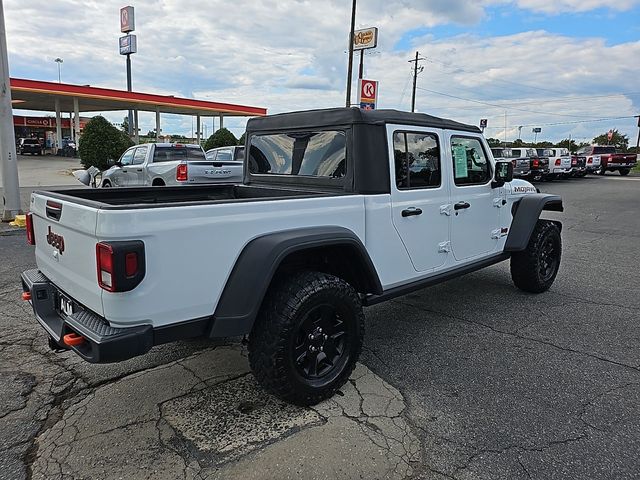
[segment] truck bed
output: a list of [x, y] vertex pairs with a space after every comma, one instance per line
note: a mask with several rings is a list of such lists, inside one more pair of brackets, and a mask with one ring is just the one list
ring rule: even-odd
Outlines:
[[122, 209], [163, 207], [181, 205], [187, 205], [274, 200], [289, 198], [306, 198], [328, 196], [345, 195], [341, 190], [334, 193], [286, 188], [279, 188], [230, 184], [198, 185], [172, 187], [168, 186], [152, 187], [113, 188], [100, 188], [96, 189], [88, 188], [59, 190], [55, 191], [35, 191], [48, 197], [72, 202], [82, 205], [103, 209]]

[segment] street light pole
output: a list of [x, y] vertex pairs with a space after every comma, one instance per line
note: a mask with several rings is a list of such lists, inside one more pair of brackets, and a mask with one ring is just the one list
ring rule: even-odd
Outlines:
[[[126, 56], [127, 81], [127, 92], [131, 92], [132, 90], [131, 65], [130, 52]], [[133, 133], [133, 112], [130, 108], [128, 111], [128, 135], [131, 137]]]
[[356, 0], [353, 0], [352, 5], [351, 25], [350, 29], [349, 42], [348, 71], [347, 75], [346, 102], [346, 106], [348, 109], [351, 105], [351, 93], [352, 73], [353, 55], [354, 51], [353, 47], [354, 37], [355, 24], [356, 8]]
[[63, 63], [63, 59], [59, 57], [54, 60], [57, 63], [58, 67], [58, 78], [60, 84], [61, 82], [61, 64]]
[[3, 196], [2, 200], [4, 207], [1, 221], [9, 221], [14, 219], [15, 215], [23, 213], [20, 207], [20, 196], [15, 137], [13, 118], [9, 72], [5, 24], [3, 0], [0, 0], [0, 169], [2, 180]]

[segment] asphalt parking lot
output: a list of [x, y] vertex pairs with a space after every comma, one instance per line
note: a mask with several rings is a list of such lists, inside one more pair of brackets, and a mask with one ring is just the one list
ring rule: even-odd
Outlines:
[[19, 272], [35, 265], [32, 248], [26, 245], [22, 234], [0, 234], [0, 439], [0, 479], [33, 478], [232, 478], [617, 479], [640, 477], [640, 312], [638, 243], [640, 239], [640, 176], [604, 176], [539, 184], [540, 190], [563, 195], [566, 212], [548, 215], [563, 221], [563, 260], [558, 278], [549, 292], [536, 296], [520, 292], [512, 285], [507, 262], [366, 310], [367, 332], [361, 363], [339, 396], [311, 409], [293, 408], [260, 392], [248, 371], [245, 348], [236, 341], [215, 345], [200, 340], [155, 347], [148, 355], [116, 365], [89, 365], [72, 354], [49, 352], [43, 330], [36, 325], [29, 306], [20, 300]]

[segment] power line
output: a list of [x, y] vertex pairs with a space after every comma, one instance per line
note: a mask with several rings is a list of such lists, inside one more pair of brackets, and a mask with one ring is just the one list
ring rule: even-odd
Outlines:
[[[492, 81], [502, 82], [525, 87], [528, 88], [543, 91], [559, 94], [564, 94], [569, 92], [561, 92], [541, 87], [534, 86], [512, 81], [499, 78], [493, 78]], [[458, 70], [462, 71], [467, 73], [478, 74], [478, 72], [473, 72], [465, 69], [456, 65], [450, 64], [441, 61], [435, 60], [432, 56], [426, 60], [432, 63], [437, 63], [443, 66], [450, 67], [452, 66]], [[449, 73], [457, 73], [450, 70], [449, 69]]]
[[580, 115], [562, 114], [551, 112], [545, 112], [533, 110], [522, 109], [514, 107], [510, 107], [506, 105], [502, 104], [495, 104], [478, 100], [465, 98], [436, 91], [419, 87], [418, 89], [430, 92], [439, 95], [460, 100], [471, 102], [494, 107], [498, 108], [505, 109], [520, 111], [530, 113], [534, 113], [554, 116], [558, 116], [579, 118], [583, 118], [585, 115]]

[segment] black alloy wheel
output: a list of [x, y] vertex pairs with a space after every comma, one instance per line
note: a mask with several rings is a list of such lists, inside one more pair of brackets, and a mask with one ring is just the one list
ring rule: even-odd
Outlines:
[[296, 367], [300, 375], [309, 380], [322, 380], [323, 377], [330, 376], [331, 372], [342, 364], [348, 350], [349, 336], [345, 322], [341, 318], [337, 310], [332, 304], [321, 304], [311, 309], [299, 325], [295, 336], [294, 355]]

